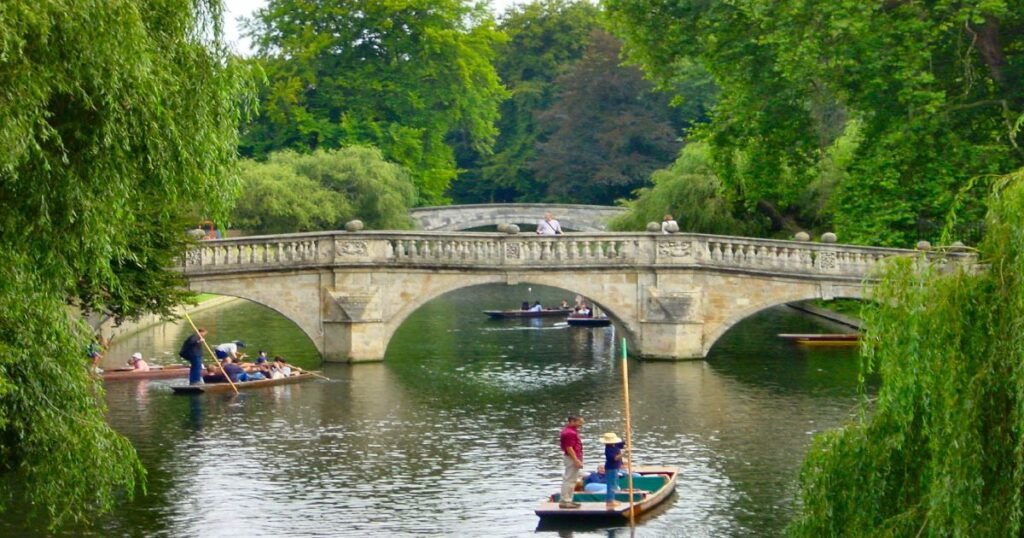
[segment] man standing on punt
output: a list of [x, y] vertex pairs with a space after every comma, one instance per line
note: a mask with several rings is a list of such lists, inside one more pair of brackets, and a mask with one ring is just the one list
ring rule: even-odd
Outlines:
[[560, 433], [560, 446], [563, 453], [564, 465], [564, 471], [559, 508], [579, 508], [581, 503], [573, 502], [573, 495], [579, 472], [583, 466], [583, 452], [582, 443], [578, 430], [584, 423], [583, 418], [577, 415], [570, 415], [567, 419], [567, 423]]
[[204, 328], [200, 328], [197, 333], [192, 334], [185, 340], [179, 353], [180, 357], [190, 362], [189, 384], [192, 385], [200, 384], [203, 366], [203, 344], [207, 330]]

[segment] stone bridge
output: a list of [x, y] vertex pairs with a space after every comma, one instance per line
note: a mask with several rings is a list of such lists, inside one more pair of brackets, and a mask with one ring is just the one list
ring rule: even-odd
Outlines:
[[916, 251], [832, 244], [688, 234], [610, 233], [576, 233], [557, 236], [471, 232], [327, 232], [238, 238], [203, 242], [179, 266], [193, 290], [244, 298], [270, 307], [296, 323], [329, 362], [382, 360], [395, 329], [421, 305], [447, 292], [478, 285], [528, 283], [557, 287], [586, 297], [624, 327], [633, 350], [642, 357], [669, 359], [703, 358], [718, 339], [734, 324], [761, 310], [790, 301], [861, 297], [874, 267], [886, 257], [916, 255]]
[[[564, 229], [575, 231], [604, 231], [609, 219], [628, 210], [620, 207], [570, 204], [471, 204], [467, 205], [437, 206], [417, 208], [410, 211], [410, 215], [423, 231], [456, 231], [502, 224], [536, 224], [546, 212], [550, 212], [557, 218]], [[535, 231], [532, 227], [523, 232]]]

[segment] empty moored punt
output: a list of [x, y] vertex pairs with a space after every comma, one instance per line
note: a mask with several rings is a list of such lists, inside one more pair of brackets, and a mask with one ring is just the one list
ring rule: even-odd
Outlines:
[[815, 346], [858, 346], [860, 334], [856, 333], [816, 334], [798, 334], [780, 333], [779, 337], [802, 345]]
[[[234, 385], [238, 390], [253, 389], [286, 384], [291, 384], [306, 381], [317, 377], [316, 372], [305, 372], [278, 379], [266, 379], [254, 381], [235, 382]], [[231, 384], [226, 382], [220, 382], [218, 383], [205, 383], [194, 385], [175, 386], [172, 388], [175, 394], [193, 394], [208, 393], [231, 392], [233, 391]]]
[[129, 368], [109, 369], [105, 370], [101, 377], [103, 381], [139, 380], [144, 379], [165, 379], [183, 377], [187, 377], [189, 372], [189, 365], [169, 365], [161, 368], [153, 367], [148, 371], [140, 371]]
[[[559, 508], [560, 494], [553, 494], [535, 509], [535, 513], [542, 518], [614, 519], [629, 518], [630, 507], [627, 477], [620, 477], [619, 482], [620, 490], [614, 495], [618, 505], [613, 509], [606, 509], [605, 493], [574, 492], [573, 501], [581, 504], [579, 508]], [[667, 499], [676, 487], [678, 468], [670, 466], [639, 466], [633, 468], [633, 472], [641, 476], [633, 476], [633, 504], [636, 516], [650, 510]]]
[[555, 317], [560, 317], [565, 316], [571, 313], [572, 309], [545, 309], [540, 311], [520, 310], [485, 310], [484, 313], [495, 319], [520, 318]]
[[567, 323], [571, 326], [590, 327], [605, 327], [611, 325], [611, 320], [605, 316], [595, 317], [590, 317], [574, 316], [570, 315], [567, 319]]

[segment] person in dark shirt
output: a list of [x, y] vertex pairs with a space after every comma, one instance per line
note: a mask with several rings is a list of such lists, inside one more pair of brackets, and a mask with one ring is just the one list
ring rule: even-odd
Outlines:
[[197, 333], [191, 335], [185, 340], [179, 353], [180, 357], [190, 362], [189, 381], [190, 386], [197, 384], [202, 380], [203, 361], [202, 363], [203, 349], [203, 345], [207, 331], [205, 328], [200, 328]]
[[617, 503], [615, 501], [615, 492], [618, 488], [618, 481], [619, 471], [622, 465], [622, 450], [624, 447], [624, 442], [614, 432], [607, 432], [601, 436], [600, 440], [605, 446], [605, 460], [606, 482], [607, 486], [606, 491], [606, 508], [610, 509], [614, 509]]

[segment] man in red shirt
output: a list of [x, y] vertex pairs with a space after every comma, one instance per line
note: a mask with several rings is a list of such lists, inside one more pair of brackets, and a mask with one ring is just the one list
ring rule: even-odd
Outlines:
[[564, 469], [559, 508], [579, 508], [581, 503], [573, 502], [573, 495], [579, 472], [583, 466], [583, 453], [582, 442], [579, 436], [578, 430], [584, 423], [583, 418], [577, 415], [570, 415], [567, 419], [567, 424], [560, 432], [560, 446], [563, 453]]

